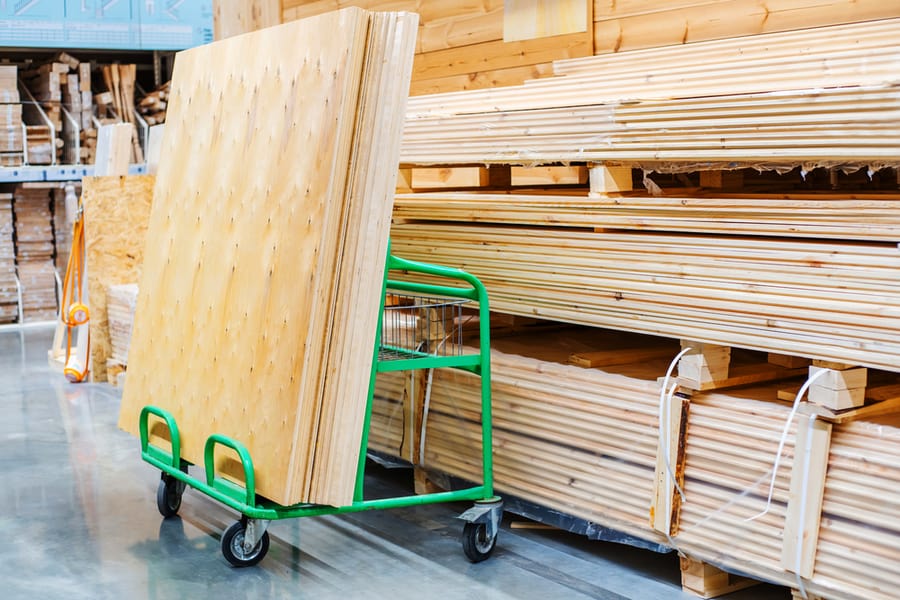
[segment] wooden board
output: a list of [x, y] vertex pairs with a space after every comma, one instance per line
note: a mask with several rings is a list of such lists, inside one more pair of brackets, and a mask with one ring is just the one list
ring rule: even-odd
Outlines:
[[792, 30], [832, 24], [856, 22], [898, 16], [897, 4], [875, 0], [771, 0], [764, 2], [757, 0], [691, 0], [668, 3], [631, 1], [620, 7], [618, 2], [611, 3], [607, 0], [595, 1], [594, 20], [594, 41], [596, 54], [616, 52], [717, 39], [754, 35], [767, 32]]
[[85, 240], [90, 308], [90, 353], [92, 378], [96, 381], [106, 381], [106, 363], [112, 352], [107, 311], [107, 289], [109, 285], [135, 283], [140, 280], [155, 180], [153, 176], [125, 176], [85, 177], [82, 184], [82, 203], [84, 212]]
[[586, 31], [591, 20], [592, 0], [559, 0], [549, 3], [538, 0], [504, 0], [504, 16], [503, 39], [507, 42], [540, 38]]
[[281, 0], [214, 0], [213, 25], [214, 39], [218, 40], [276, 25], [281, 23]]
[[[184, 458], [202, 463], [202, 446], [210, 433], [226, 434], [247, 446], [256, 466], [257, 492], [283, 505], [309, 501], [341, 505], [351, 502], [361, 425], [369, 379], [396, 165], [395, 159], [417, 23], [416, 15], [345, 10], [229, 39], [178, 54], [176, 64], [148, 236], [160, 250], [146, 257], [119, 425], [135, 433], [140, 407], [151, 401], [171, 410], [182, 429]], [[221, 110], [208, 111], [210, 102], [221, 102]]]

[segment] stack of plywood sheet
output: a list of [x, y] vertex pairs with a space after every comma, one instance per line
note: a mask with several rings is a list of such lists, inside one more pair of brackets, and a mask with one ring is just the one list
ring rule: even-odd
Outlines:
[[0, 166], [18, 166], [23, 164], [23, 148], [24, 144], [22, 124], [22, 109], [17, 82], [17, 67], [13, 65], [0, 65]]
[[13, 217], [11, 204], [12, 200], [12, 194], [0, 194], [0, 322], [12, 322], [18, 319], [18, 287], [16, 281], [15, 258], [15, 251], [13, 237]]
[[24, 184], [16, 188], [14, 195], [14, 203], [17, 274], [22, 288], [23, 317], [25, 321], [37, 321], [53, 319], [57, 313], [57, 284], [54, 260], [54, 244], [50, 190], [45, 184]]
[[[374, 13], [351, 8], [198, 47], [177, 55], [167, 118], [172, 128], [164, 140], [147, 238], [161, 250], [145, 257], [120, 420], [121, 427], [136, 433], [140, 409], [149, 402], [171, 411], [181, 428], [183, 458], [201, 464], [204, 442], [213, 432], [226, 435], [245, 445], [255, 461], [257, 493], [282, 504], [304, 502], [343, 505], [352, 501], [370, 375], [397, 160], [417, 24], [414, 13]], [[225, 473], [235, 474], [234, 461], [220, 460]], [[207, 110], [213, 100], [224, 103], [218, 111]]]

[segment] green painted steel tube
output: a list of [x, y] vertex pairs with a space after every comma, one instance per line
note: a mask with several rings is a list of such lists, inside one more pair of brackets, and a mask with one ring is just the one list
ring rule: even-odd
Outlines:
[[[139, 418], [139, 432], [142, 454], [151, 453], [156, 454], [157, 459], [162, 462], [168, 457], [170, 466], [177, 470], [180, 465], [180, 435], [174, 417], [166, 411], [156, 406], [148, 405], [142, 409]], [[165, 422], [169, 432], [171, 450], [170, 454], [159, 448], [150, 445], [149, 440], [149, 419], [150, 415], [154, 415]]]
[[204, 457], [206, 481], [207, 487], [214, 489], [237, 500], [241, 494], [241, 488], [222, 479], [215, 477], [215, 448], [219, 445], [227, 447], [235, 451], [239, 456], [244, 473], [245, 483], [243, 488], [244, 504], [253, 507], [256, 502], [254, 467], [252, 460], [246, 447], [232, 439], [220, 434], [213, 434], [207, 440], [204, 447]]

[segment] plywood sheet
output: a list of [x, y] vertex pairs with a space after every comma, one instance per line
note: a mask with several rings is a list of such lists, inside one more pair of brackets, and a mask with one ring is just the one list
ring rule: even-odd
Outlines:
[[257, 492], [277, 502], [349, 503], [354, 477], [327, 478], [312, 496], [312, 478], [356, 460], [370, 368], [401, 125], [417, 23], [415, 15], [373, 17], [360, 9], [347, 9], [198, 47], [178, 55], [149, 229], [155, 252], [148, 253], [141, 282], [120, 425], [135, 433], [140, 408], [151, 401], [171, 411], [181, 426], [184, 458], [202, 463], [202, 446], [210, 433], [222, 433], [246, 444], [255, 461]]
[[155, 177], [146, 175], [128, 176], [87, 177], [83, 179], [82, 201], [84, 214], [88, 285], [88, 296], [90, 300], [91, 371], [94, 381], [106, 381], [106, 363], [112, 352], [107, 311], [107, 289], [109, 285], [134, 283], [139, 280], [144, 257], [144, 248], [150, 213]]

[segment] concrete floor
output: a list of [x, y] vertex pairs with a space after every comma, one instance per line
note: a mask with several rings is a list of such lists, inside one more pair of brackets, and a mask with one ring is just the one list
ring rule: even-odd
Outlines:
[[[0, 459], [5, 480], [0, 488], [5, 509], [0, 517], [0, 595], [5, 599], [29, 598], [50, 599], [284, 598], [499, 599], [599, 599], [672, 600], [693, 598], [680, 590], [677, 557], [587, 539], [557, 531], [510, 530], [507, 516], [493, 558], [474, 566], [464, 559], [458, 538], [462, 524], [453, 518], [467, 505], [444, 505], [277, 522], [271, 526], [271, 550], [259, 567], [232, 569], [221, 555], [218, 537], [237, 515], [196, 492], [186, 492], [179, 517], [162, 520], [154, 503], [159, 474], [140, 460], [138, 441], [116, 428], [120, 391], [105, 384], [69, 384], [46, 366], [46, 353], [52, 338], [51, 327], [0, 331]], [[409, 472], [375, 470], [368, 484], [386, 493], [405, 494], [412, 488]], [[791, 596], [785, 589], [766, 585], [731, 594], [729, 600], [787, 599]]]

